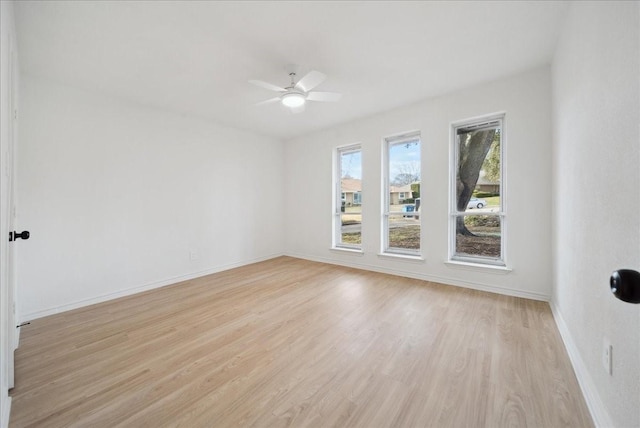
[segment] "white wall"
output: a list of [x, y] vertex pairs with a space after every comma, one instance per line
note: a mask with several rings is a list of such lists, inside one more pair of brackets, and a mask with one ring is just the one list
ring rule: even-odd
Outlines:
[[[15, 30], [13, 2], [1, 1], [0, 6], [0, 151], [0, 238], [0, 294], [0, 427], [8, 426], [11, 399], [8, 395], [8, 390], [11, 385], [13, 377], [12, 370], [13, 339], [16, 332], [12, 306], [12, 286], [9, 274], [9, 265], [11, 261], [8, 250], [10, 245], [15, 248], [15, 245], [8, 242], [10, 207], [10, 192], [13, 186], [11, 182], [11, 168], [13, 161], [11, 154], [13, 127], [12, 112], [13, 108], [10, 93], [17, 90], [18, 76], [14, 74], [13, 83], [10, 78], [10, 53], [14, 52], [13, 60], [17, 62], [17, 50], [15, 40]], [[13, 64], [15, 71], [19, 68]]]
[[[640, 270], [640, 44], [639, 40], [640, 10], [638, 2], [577, 2], [572, 5], [553, 63], [554, 179], [554, 288], [552, 305], [578, 375], [597, 423], [602, 426], [640, 427], [640, 306], [618, 301], [609, 291], [609, 277], [612, 271], [621, 268]], [[613, 377], [606, 373], [601, 362], [604, 337], [613, 344]]]
[[[18, 266], [20, 281], [19, 297], [22, 319], [26, 320], [67, 309], [278, 255], [283, 252], [283, 145], [280, 141], [217, 125], [209, 122], [145, 108], [24, 75], [21, 85], [22, 106], [21, 137], [19, 152], [19, 223], [31, 231], [31, 239], [23, 247]], [[190, 250], [197, 250], [197, 261], [190, 260]]]
[[[551, 177], [550, 72], [548, 66], [513, 77], [450, 94], [333, 128], [323, 132], [289, 141], [285, 144], [286, 198], [291, 205], [286, 214], [286, 252], [293, 256], [364, 268], [539, 299], [549, 299], [551, 292]], [[444, 263], [448, 256], [448, 209], [450, 122], [501, 111], [506, 111], [507, 213], [508, 217], [507, 254], [510, 273], [500, 274], [452, 267]], [[379, 257], [381, 237], [381, 158], [383, 137], [418, 129], [422, 134], [423, 183], [422, 202], [423, 251], [426, 261], [416, 262]], [[358, 142], [362, 144], [363, 170], [363, 256], [330, 250], [332, 234], [332, 151], [338, 146]]]

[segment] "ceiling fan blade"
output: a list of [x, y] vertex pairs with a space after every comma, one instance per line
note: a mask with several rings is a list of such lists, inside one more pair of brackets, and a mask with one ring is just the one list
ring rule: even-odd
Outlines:
[[331, 102], [335, 102], [340, 99], [342, 95], [341, 93], [327, 92], [309, 92], [307, 95], [307, 100], [314, 101]]
[[320, 84], [326, 79], [326, 75], [317, 71], [311, 71], [303, 77], [296, 83], [295, 88], [301, 90], [305, 92], [309, 91]]
[[262, 88], [278, 92], [286, 92], [286, 89], [260, 80], [249, 80], [249, 83], [251, 83]]
[[255, 104], [256, 106], [267, 105], [265, 104], [270, 104], [281, 101], [281, 99], [280, 97], [275, 97]]

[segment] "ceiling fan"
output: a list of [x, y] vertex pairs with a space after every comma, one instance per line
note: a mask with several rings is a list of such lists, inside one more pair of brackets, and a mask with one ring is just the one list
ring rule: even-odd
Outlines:
[[290, 72], [289, 75], [291, 79], [290, 85], [285, 88], [259, 80], [249, 80], [250, 83], [263, 88], [280, 93], [278, 97], [269, 99], [256, 104], [257, 105], [262, 105], [280, 102], [294, 113], [298, 113], [303, 112], [307, 101], [335, 102], [341, 98], [342, 94], [331, 92], [324, 92], [312, 91], [312, 89], [319, 85], [326, 79], [326, 75], [317, 71], [311, 71], [296, 82], [295, 80], [296, 72]]

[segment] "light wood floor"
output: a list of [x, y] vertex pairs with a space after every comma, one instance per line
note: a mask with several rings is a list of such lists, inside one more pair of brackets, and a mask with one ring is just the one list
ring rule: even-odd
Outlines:
[[283, 257], [37, 320], [23, 329], [16, 357], [16, 386], [12, 392], [11, 427], [118, 427], [213, 427], [248, 426], [473, 427], [526, 426], [530, 427], [593, 426], [548, 305], [544, 303]]

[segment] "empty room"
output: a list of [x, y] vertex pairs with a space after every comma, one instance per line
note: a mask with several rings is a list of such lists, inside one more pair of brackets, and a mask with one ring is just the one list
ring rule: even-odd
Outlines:
[[1, 1], [0, 98], [0, 322], [0, 427], [633, 427], [640, 428], [640, 14], [639, 1]]

